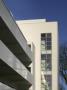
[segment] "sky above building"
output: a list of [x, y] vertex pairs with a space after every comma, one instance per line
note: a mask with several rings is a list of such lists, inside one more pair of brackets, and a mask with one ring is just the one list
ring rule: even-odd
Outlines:
[[22, 20], [26, 19], [24, 20], [29, 19], [46, 19], [48, 21], [58, 21], [59, 33], [59, 41], [60, 43], [64, 43], [67, 42], [67, 0], [4, 0], [6, 4], [13, 14], [13, 15], [16, 21], [17, 20]]

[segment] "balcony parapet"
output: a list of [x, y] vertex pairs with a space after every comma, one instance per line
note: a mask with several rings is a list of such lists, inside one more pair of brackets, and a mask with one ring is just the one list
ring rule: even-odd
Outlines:
[[[6, 24], [9, 29], [9, 30], [15, 38], [21, 47], [29, 58], [29, 61], [30, 59], [32, 63], [32, 53], [30, 49], [27, 44], [27, 42], [23, 34], [22, 32], [21, 34], [21, 32], [13, 17], [11, 14], [11, 13], [4, 3], [4, 1], [0, 0], [0, 16]], [[5, 14], [4, 15], [4, 13], [5, 13]]]
[[14, 54], [13, 56], [13, 53], [5, 46], [1, 40], [0, 41], [0, 59], [4, 60], [2, 61], [4, 62], [9, 66], [16, 72], [20, 75], [31, 84], [32, 84], [32, 75], [31, 74], [26, 68], [17, 58], [17, 56], [16, 58]]

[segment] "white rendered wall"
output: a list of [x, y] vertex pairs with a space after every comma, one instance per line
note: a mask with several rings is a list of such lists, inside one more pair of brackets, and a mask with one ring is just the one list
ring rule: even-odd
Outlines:
[[21, 21], [17, 21], [18, 25], [20, 28], [22, 32], [27, 40], [28, 41], [33, 42], [33, 43], [35, 47], [35, 90], [41, 90], [41, 33], [52, 33], [52, 90], [58, 90], [58, 27], [57, 22], [44, 22], [46, 21], [42, 22], [41, 20], [38, 22], [37, 23], [35, 19], [35, 24], [33, 21], [32, 23], [27, 21], [26, 19], [26, 22], [22, 20]]

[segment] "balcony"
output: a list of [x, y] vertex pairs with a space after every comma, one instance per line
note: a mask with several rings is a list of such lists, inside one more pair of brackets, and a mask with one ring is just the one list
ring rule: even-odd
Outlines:
[[13, 17], [11, 13], [7, 7], [6, 6], [3, 0], [0, 0], [0, 40], [2, 40], [4, 44], [8, 47], [15, 56], [16, 56], [27, 68], [28, 64], [29, 66], [32, 61], [32, 51], [31, 53], [29, 46], [28, 48], [27, 42], [23, 34], [22, 32], [21, 34], [21, 32]]
[[[14, 33], [15, 33], [15, 35], [11, 32], [11, 30], [9, 29], [1, 17], [0, 17], [0, 40], [2, 40], [5, 45], [11, 50], [12, 53], [27, 67], [32, 61], [31, 55], [33, 55], [31, 54], [32, 52], [30, 51], [30, 48], [28, 46], [26, 41], [23, 35], [22, 35], [22, 33], [20, 33], [20, 31], [17, 32], [17, 30], [14, 29]], [[18, 41], [17, 38], [19, 39], [19, 42]], [[19, 42], [21, 42], [19, 43]], [[20, 43], [22, 43], [20, 44]], [[22, 44], [22, 46], [21, 45]], [[21, 35], [22, 35], [22, 36]], [[20, 40], [21, 39], [21, 40]], [[30, 54], [30, 55], [29, 55]]]
[[0, 82], [1, 82], [11, 87], [16, 89], [19, 88], [19, 90], [21, 90], [23, 88], [29, 88], [32, 84], [32, 75], [31, 74], [26, 68], [19, 60], [20, 59], [16, 59], [18, 58], [14, 55], [13, 54], [3, 43], [0, 39]]

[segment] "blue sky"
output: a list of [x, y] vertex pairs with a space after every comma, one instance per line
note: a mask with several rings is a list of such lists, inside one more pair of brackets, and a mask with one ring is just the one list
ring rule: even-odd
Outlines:
[[60, 43], [62, 43], [67, 42], [67, 38], [66, 40], [67, 36], [67, 0], [5, 0], [6, 4], [12, 12], [13, 14], [15, 19], [17, 20], [22, 19], [22, 20], [25, 19], [41, 19], [46, 18], [48, 22], [49, 21], [58, 21], [59, 27], [59, 39]]

